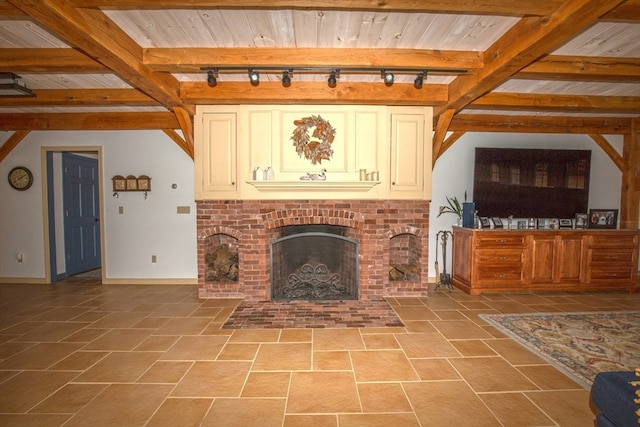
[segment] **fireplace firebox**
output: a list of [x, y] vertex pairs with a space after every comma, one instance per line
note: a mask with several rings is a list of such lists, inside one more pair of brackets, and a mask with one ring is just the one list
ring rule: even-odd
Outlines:
[[347, 230], [343, 227], [331, 225], [295, 225], [282, 228], [283, 237], [271, 242], [271, 300], [337, 300], [358, 299], [358, 242], [345, 236]]

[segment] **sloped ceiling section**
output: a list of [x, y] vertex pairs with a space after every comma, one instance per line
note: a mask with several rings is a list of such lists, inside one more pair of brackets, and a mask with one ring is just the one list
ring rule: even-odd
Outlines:
[[[463, 0], [443, 2], [439, 0], [297, 0], [259, 1], [241, 0], [0, 0], [0, 72], [15, 72], [37, 96], [28, 98], [0, 98], [0, 130], [18, 131], [46, 129], [163, 129], [192, 156], [192, 119], [196, 104], [338, 103], [343, 104], [433, 105], [437, 124], [434, 146], [436, 154], [446, 148], [445, 133], [473, 131], [576, 132], [594, 134], [629, 134], [640, 116], [640, 0]], [[381, 69], [427, 70], [422, 88], [414, 88], [415, 73], [396, 72], [395, 82], [388, 87], [381, 81]], [[307, 67], [330, 69], [367, 69], [372, 72], [341, 72], [336, 87], [327, 86], [328, 72], [295, 71]], [[240, 70], [219, 73], [215, 87], [207, 83], [206, 67], [236, 67]], [[258, 86], [248, 84], [247, 68], [272, 70], [261, 73]], [[291, 86], [285, 88], [280, 81], [284, 70], [293, 70]], [[182, 129], [183, 139], [173, 130]]]

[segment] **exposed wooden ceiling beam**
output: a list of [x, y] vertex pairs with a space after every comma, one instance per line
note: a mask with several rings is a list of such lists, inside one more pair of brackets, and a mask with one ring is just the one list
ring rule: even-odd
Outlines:
[[[299, 66], [383, 67], [392, 64], [397, 67], [467, 70], [472, 73], [483, 67], [483, 56], [482, 52], [462, 51], [439, 51], [404, 49], [352, 49], [272, 48], [188, 48], [184, 49], [164, 48], [143, 48], [143, 62], [150, 70], [174, 73], [201, 72], [200, 67], [219, 66], [281, 66], [285, 68]], [[640, 58], [585, 57], [549, 55], [523, 68], [515, 77], [519, 78], [586, 81], [622, 81], [637, 82], [640, 78]], [[0, 49], [0, 69], [16, 72], [47, 73], [100, 73], [111, 72], [108, 68], [77, 50], [70, 48], [29, 48], [25, 49]], [[304, 58], [302, 62], [283, 62], [282, 57], [293, 58]], [[334, 62], [340, 56], [340, 65]]]
[[109, 106], [113, 105], [126, 107], [135, 106], [162, 106], [159, 102], [155, 100], [135, 89], [39, 89], [33, 91], [36, 96], [32, 97], [0, 98], [0, 106], [10, 107], [29, 106], [81, 106], [94, 105]]
[[4, 49], [0, 49], [0, 69], [5, 70], [11, 70], [15, 73], [25, 72], [32, 73], [110, 73], [112, 71], [99, 62], [91, 58], [76, 49], [70, 48], [27, 48], [23, 49], [9, 48]]
[[516, 78], [556, 80], [593, 81], [638, 82], [640, 78], [640, 58], [593, 57], [581, 57], [571, 56], [549, 55], [525, 67], [515, 75]]
[[6, 131], [19, 130], [124, 130], [173, 129], [179, 128], [178, 120], [173, 112], [161, 113], [102, 113], [58, 113], [0, 114], [0, 130]]
[[81, 49], [92, 57], [103, 64], [133, 86], [138, 88], [164, 105], [171, 108], [177, 106], [193, 111], [192, 107], [185, 106], [178, 95], [179, 85], [176, 79], [168, 74], [153, 72], [142, 64], [142, 50], [139, 45], [110, 20], [102, 11], [91, 9], [78, 9], [71, 7], [63, 0], [6, 0], [11, 4], [24, 12], [41, 25], [50, 30], [71, 45]]
[[[368, 0], [325, 0], [321, 1], [311, 0], [271, 0], [267, 6], [277, 8], [295, 8], [365, 10], [377, 10], [411, 12], [435, 12], [469, 14], [491, 14], [509, 16], [517, 16], [532, 15], [543, 16], [549, 14], [561, 4], [562, 0], [548, 0], [544, 1], [530, 0], [525, 1], [501, 0], [479, 2], [474, 0], [461, 0], [444, 2], [440, 0], [426, 0], [418, 2], [411, 0], [392, 1], [382, 4]], [[265, 1], [211, 0], [191, 0], [187, 3], [179, 0], [68, 0], [74, 7], [91, 8], [114, 9], [165, 8], [212, 8], [216, 7], [233, 8], [243, 7], [250, 8], [260, 8], [265, 7]], [[640, 21], [640, 0], [627, 0], [601, 17], [603, 20], [622, 21]], [[0, 0], [0, 16], [20, 16], [25, 14], [6, 1]]]
[[252, 67], [269, 66], [287, 68], [316, 67], [344, 68], [355, 67], [386, 67], [449, 70], [479, 70], [483, 65], [483, 53], [470, 51], [449, 51], [405, 49], [359, 49], [337, 48], [188, 48], [184, 49], [166, 48], [149, 48], [143, 50], [143, 63], [152, 70], [178, 73], [201, 72], [201, 67]]
[[394, 84], [388, 87], [383, 84], [378, 84], [351, 82], [338, 82], [335, 88], [330, 88], [327, 83], [311, 82], [297, 82], [289, 87], [283, 87], [280, 82], [261, 82], [256, 88], [247, 82], [229, 82], [219, 83], [214, 87], [209, 87], [207, 82], [185, 82], [181, 84], [181, 95], [186, 102], [197, 104], [258, 104], [281, 103], [288, 104], [303, 103], [363, 104], [382, 105], [437, 105], [447, 102], [447, 85], [425, 84], [421, 89], [417, 89], [411, 84]]
[[602, 17], [603, 20], [614, 21], [622, 21], [631, 22], [640, 21], [640, 0], [627, 0], [618, 6], [607, 13]]
[[449, 102], [435, 111], [436, 116], [450, 108], [459, 111], [479, 97], [491, 91], [526, 66], [565, 43], [581, 29], [589, 26], [600, 17], [620, 4], [624, 0], [568, 0], [547, 17], [526, 17], [522, 19], [509, 30], [485, 52], [485, 67], [476, 74], [459, 76], [449, 86]]
[[480, 132], [513, 132], [536, 133], [564, 133], [587, 134], [626, 134], [630, 132], [632, 119], [618, 118], [583, 117], [545, 116], [537, 116], [517, 115], [513, 116], [486, 114], [459, 114], [455, 115], [449, 127], [449, 131]]
[[598, 96], [543, 94], [517, 93], [492, 92], [477, 99], [465, 108], [472, 109], [490, 109], [518, 111], [558, 111], [592, 113], [610, 113], [629, 114], [640, 113], [640, 97], [628, 96]]
[[254, 0], [191, 0], [187, 2], [178, 0], [69, 0], [75, 7], [112, 8], [116, 9], [163, 8], [257, 8], [304, 9], [361, 10], [372, 10], [418, 12], [435, 12], [481, 14], [491, 14], [513, 16], [536, 15], [545, 15], [550, 13], [561, 4], [564, 0], [484, 0], [480, 3], [476, 0], [451, 0], [445, 2], [441, 0], [388, 0], [384, 1], [370, 0], [270, 0], [266, 1]]

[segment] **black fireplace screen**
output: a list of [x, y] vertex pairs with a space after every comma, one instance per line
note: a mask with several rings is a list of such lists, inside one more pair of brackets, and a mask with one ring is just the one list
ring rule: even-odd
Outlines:
[[335, 300], [358, 299], [358, 242], [341, 235], [340, 227], [324, 226], [292, 226], [300, 227], [299, 232], [289, 230], [287, 235], [271, 243], [271, 292], [273, 300]]

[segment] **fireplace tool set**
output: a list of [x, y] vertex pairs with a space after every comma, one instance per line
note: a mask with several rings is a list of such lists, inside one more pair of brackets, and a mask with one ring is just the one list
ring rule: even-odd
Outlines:
[[[440, 230], [436, 235], [436, 251], [435, 270], [437, 283], [436, 284], [435, 291], [441, 286], [446, 286], [451, 293], [452, 288], [451, 275], [447, 271], [447, 243], [450, 236], [452, 236], [452, 232], [448, 231]], [[443, 270], [440, 274], [439, 270], [438, 256], [438, 241], [440, 244], [442, 254], [443, 264]]]

